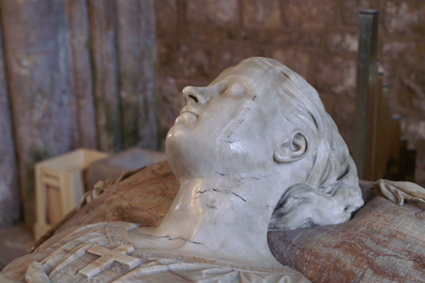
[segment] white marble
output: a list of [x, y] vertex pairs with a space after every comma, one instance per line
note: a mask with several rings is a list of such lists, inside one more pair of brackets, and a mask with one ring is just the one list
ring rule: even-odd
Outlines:
[[[292, 274], [273, 257], [267, 243], [267, 230], [293, 229], [313, 225], [326, 225], [340, 223], [348, 220], [352, 212], [363, 205], [356, 169], [346, 146], [333, 121], [326, 112], [316, 91], [301, 77], [275, 60], [257, 57], [245, 60], [236, 66], [225, 70], [208, 87], [186, 87], [183, 91], [185, 106], [167, 136], [166, 149], [169, 163], [180, 184], [180, 189], [167, 215], [158, 228], [133, 227], [127, 231], [129, 240], [122, 244], [134, 246], [134, 253], [124, 255], [134, 258], [136, 252], [159, 253], [179, 258], [195, 257], [237, 270], [251, 270], [253, 274], [264, 272], [275, 274], [290, 274], [289, 282], [308, 282], [305, 278]], [[91, 268], [87, 276], [95, 278], [108, 266], [103, 264], [100, 268]], [[110, 256], [106, 261], [113, 265], [118, 260]]]
[[[348, 150], [331, 117], [326, 113], [317, 92], [301, 77], [275, 60], [263, 58], [250, 58], [223, 72], [208, 87], [186, 87], [183, 91], [185, 105], [175, 123], [167, 134], [166, 149], [169, 163], [181, 186], [169, 212], [159, 227], [153, 229], [139, 228], [130, 232], [136, 248], [150, 250], [165, 249], [172, 253], [177, 253], [208, 257], [217, 260], [231, 262], [250, 267], [279, 268], [279, 264], [270, 253], [267, 242], [267, 231], [270, 224], [270, 229], [293, 229], [313, 224], [322, 225], [341, 223], [347, 221], [353, 212], [363, 205], [356, 169]], [[272, 214], [277, 205], [277, 210], [271, 220]]]

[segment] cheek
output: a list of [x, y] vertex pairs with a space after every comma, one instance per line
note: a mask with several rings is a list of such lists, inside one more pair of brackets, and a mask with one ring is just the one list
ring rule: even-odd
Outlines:
[[221, 136], [217, 154], [222, 156], [222, 166], [230, 172], [236, 169], [233, 168], [243, 168], [247, 173], [253, 170], [257, 170], [267, 166], [265, 165], [273, 160], [272, 154], [273, 149], [270, 145], [267, 131], [269, 127], [268, 122], [264, 115], [261, 112], [243, 109], [238, 117], [227, 125], [223, 130]]
[[226, 97], [228, 98], [222, 98], [211, 100], [201, 114], [192, 131], [197, 133], [196, 135], [204, 137], [206, 143], [215, 145], [218, 142], [232, 142], [239, 126], [244, 123], [245, 116], [249, 111], [249, 105], [248, 107], [237, 98]]

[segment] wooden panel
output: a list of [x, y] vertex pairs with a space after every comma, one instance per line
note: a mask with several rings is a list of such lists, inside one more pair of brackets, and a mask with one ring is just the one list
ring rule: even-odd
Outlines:
[[154, 0], [117, 0], [117, 7], [118, 31], [118, 46], [120, 81], [120, 89], [122, 113], [122, 127], [124, 148], [133, 147], [140, 144], [143, 148], [157, 149], [158, 145], [158, 132], [155, 70], [154, 66], [155, 60], [154, 49], [155, 51], [155, 21]]
[[46, 186], [46, 193], [47, 199], [46, 203], [47, 211], [46, 216], [47, 214], [47, 224], [52, 225], [56, 224], [57, 223], [62, 219], [63, 215], [63, 203], [62, 203], [60, 187], [56, 187], [47, 185], [49, 186]]
[[121, 113], [120, 104], [118, 82], [118, 71], [116, 31], [117, 26], [116, 21], [116, 0], [106, 0], [102, 1], [96, 0], [88, 0], [93, 65], [94, 92], [97, 121], [97, 128], [100, 150], [109, 152], [118, 151], [122, 149]]
[[0, 0], [4, 39], [5, 59], [12, 107], [19, 167], [21, 189], [23, 198], [25, 221], [29, 228], [34, 221], [34, 163], [53, 155], [68, 151], [71, 147], [73, 136], [72, 132], [74, 128], [71, 110], [69, 103], [72, 99], [68, 85], [68, 77], [66, 52], [65, 29], [63, 10], [63, 1], [37, 0], [24, 0], [18, 1]]
[[2, 35], [0, 33], [0, 141], [1, 139], [0, 146], [0, 229], [8, 228], [17, 222], [20, 216], [19, 192], [18, 181], [17, 164], [15, 148], [13, 137], [11, 113], [4, 68]]

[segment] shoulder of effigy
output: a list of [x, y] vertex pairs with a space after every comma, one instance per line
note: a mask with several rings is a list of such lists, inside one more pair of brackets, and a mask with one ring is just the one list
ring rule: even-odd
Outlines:
[[[133, 223], [116, 221], [118, 222], [103, 222], [92, 224], [79, 226], [67, 229], [53, 236], [36, 249], [33, 253], [45, 252], [49, 253], [65, 245], [69, 245], [71, 242], [77, 245], [85, 243], [97, 243], [102, 245], [109, 244], [104, 242], [108, 239], [111, 245], [115, 239], [118, 246], [122, 237], [128, 238], [128, 231], [139, 226], [139, 225]], [[114, 237], [110, 237], [111, 234]]]
[[[217, 279], [221, 282], [238, 282], [238, 278], [245, 278], [244, 282], [305, 282], [292, 270], [281, 272], [264, 272], [226, 265], [222, 265], [217, 262], [201, 259], [197, 260], [189, 256], [178, 256], [159, 253], [152, 253], [135, 249], [129, 256], [139, 258], [141, 266], [133, 270], [128, 270], [115, 262], [108, 272], [96, 276], [96, 280], [100, 282], [108, 282], [112, 278], [121, 278], [115, 282], [132, 282], [147, 279], [151, 281], [157, 279], [161, 282], [171, 276], [178, 281], [181, 276], [185, 278], [190, 277], [193, 282], [205, 281], [205, 278]], [[91, 225], [77, 227], [64, 234], [53, 237], [51, 246], [30, 255], [14, 268], [10, 269], [11, 273], [5, 274], [17, 279], [23, 279], [27, 266], [32, 262], [36, 261], [42, 263], [45, 270], [53, 282], [60, 282], [65, 276], [79, 280], [83, 279], [77, 271], [85, 266], [87, 259], [94, 260], [93, 256], [86, 253], [80, 254], [80, 250], [87, 249], [93, 245], [103, 246], [109, 249], [114, 249], [122, 245], [132, 244], [127, 231], [139, 226], [135, 224], [123, 222], [105, 222]], [[74, 258], [79, 260], [69, 260]]]
[[47, 261], [54, 257], [56, 261], [66, 257], [74, 250], [83, 245], [92, 243], [97, 245], [113, 247], [119, 246], [125, 244], [131, 243], [127, 231], [139, 226], [136, 224], [125, 222], [103, 222], [99, 223], [75, 227], [61, 232], [53, 236], [32, 253], [16, 259], [7, 265], [2, 272], [12, 278], [17, 279], [23, 276], [29, 264], [33, 262], [40, 262]]
[[[166, 261], [162, 262], [158, 257], [154, 262], [145, 263], [133, 270], [119, 275], [117, 279], [110, 281], [116, 283], [139, 282], [217, 282], [228, 283], [239, 282], [276, 283], [280, 282], [293, 283], [306, 283], [311, 282], [299, 273], [294, 272], [282, 273], [269, 273], [235, 269], [231, 267], [226, 267], [209, 264], [197, 263], [180, 261], [170, 262]], [[101, 282], [106, 278], [98, 278]], [[106, 280], [102, 282], [108, 282]]]
[[[107, 272], [96, 276], [98, 282], [108, 282], [112, 278], [121, 278], [113, 282], [135, 282], [149, 279], [150, 282], [162, 282], [171, 276], [174, 280], [169, 282], [177, 282], [179, 278], [183, 277], [195, 282], [205, 281], [205, 278], [217, 279], [221, 282], [235, 282], [234, 279], [241, 278], [248, 279], [244, 282], [304, 282], [298, 273], [290, 269], [275, 271], [246, 270], [246, 268], [229, 265], [205, 259], [198, 259], [192, 256], [174, 255], [161, 252], [149, 252], [141, 250], [134, 250], [127, 255], [140, 260], [141, 265], [133, 270], [128, 270], [115, 262]], [[123, 222], [105, 222], [86, 226], [78, 227], [57, 241], [50, 247], [46, 249], [42, 262], [46, 271], [53, 277], [52, 283], [66, 275], [79, 280], [81, 276], [74, 271], [84, 267], [84, 260], [83, 256], [78, 256], [81, 261], [77, 260], [67, 263], [66, 259], [83, 247], [92, 244], [105, 247], [109, 249], [114, 249], [123, 245], [132, 245], [131, 240], [128, 235], [128, 231], [139, 226], [135, 224]], [[91, 257], [85, 253], [84, 257]]]

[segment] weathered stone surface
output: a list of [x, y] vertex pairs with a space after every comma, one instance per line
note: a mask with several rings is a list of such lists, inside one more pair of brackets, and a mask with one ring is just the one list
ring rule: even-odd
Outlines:
[[[175, 53], [177, 52], [178, 44], [174, 42], [171, 42], [163, 40], [158, 40], [157, 45], [157, 67], [160, 71], [161, 69], [161, 74], [163, 74], [172, 73], [173, 71], [174, 64], [176, 64], [175, 59]], [[160, 86], [159, 82], [157, 86]]]
[[339, 101], [334, 104], [331, 115], [335, 122], [351, 153], [353, 151], [354, 139], [354, 122], [355, 114], [354, 116], [355, 108], [355, 102], [348, 103], [350, 102], [343, 102]]
[[138, 145], [146, 148], [157, 149], [158, 145], [158, 118], [156, 92], [155, 67], [155, 24], [154, 1], [130, 0], [117, 0], [117, 39], [119, 64], [120, 94], [122, 125], [123, 148], [129, 148]]
[[404, 63], [409, 63], [409, 65], [414, 66], [422, 67], [425, 60], [425, 42], [420, 41], [416, 41], [412, 39], [408, 40], [389, 40], [384, 43], [382, 49], [383, 54], [387, 57], [394, 62], [398, 61], [402, 61]]
[[282, 17], [284, 21], [284, 26], [289, 28], [306, 29], [323, 29], [327, 25], [335, 22], [335, 8], [336, 2], [331, 0], [289, 0], [284, 2], [282, 9], [283, 13]]
[[179, 86], [175, 79], [171, 77], [166, 77], [160, 81], [160, 104], [160, 113], [162, 113], [161, 118], [161, 131], [164, 138], [166, 133], [173, 125], [175, 120], [180, 113], [184, 103], [183, 97], [181, 93], [182, 89], [182, 86]]
[[[419, 60], [418, 64], [419, 63], [425, 62], [425, 40], [421, 40], [423, 41], [418, 41], [416, 44], [416, 49], [412, 56], [417, 56], [416, 58], [420, 59]], [[416, 57], [412, 57], [414, 58]]]
[[301, 51], [296, 50], [284, 49], [278, 49], [273, 52], [271, 57], [276, 60], [280, 62], [293, 70], [309, 81], [311, 68], [311, 57], [309, 53]]
[[327, 36], [327, 47], [330, 52], [357, 52], [358, 46], [358, 34], [353, 32], [335, 32], [333, 33], [329, 33]]
[[72, 144], [74, 127], [70, 104], [71, 96], [68, 84], [68, 74], [64, 30], [65, 25], [63, 11], [63, 1], [32, 0], [14, 1], [0, 1], [4, 36], [4, 45], [6, 56], [6, 66], [13, 116], [16, 146], [18, 158], [21, 192], [25, 219], [27, 226], [32, 228], [35, 216], [34, 209], [34, 179], [33, 164], [50, 156], [59, 154], [70, 150]]
[[421, 209], [408, 205], [399, 206], [379, 196], [370, 201], [358, 211], [353, 219], [343, 224], [281, 232], [270, 232], [268, 236], [270, 249], [279, 261], [299, 271], [313, 282], [421, 282], [424, 277], [423, 259], [425, 255], [425, 248], [423, 244], [424, 224], [415, 215]]
[[208, 0], [204, 1], [194, 0], [186, 0], [186, 17], [190, 22], [201, 23], [210, 23], [222, 25], [235, 24], [238, 20], [238, 0]]
[[386, 55], [392, 58], [393, 59], [397, 59], [407, 53], [414, 52], [416, 46], [415, 42], [411, 41], [389, 41], [384, 44], [382, 50], [384, 55]]
[[341, 11], [342, 23], [343, 23], [347, 25], [358, 26], [359, 22], [359, 12], [362, 10], [374, 10], [379, 9], [379, 3], [378, 1], [370, 0], [344, 0], [346, 1], [341, 1]]
[[177, 60], [180, 68], [181, 66], [181, 72], [187, 77], [199, 76], [202, 77], [208, 77], [210, 76], [212, 60], [212, 54], [211, 50], [205, 49], [196, 48], [185, 46], [184, 45], [180, 47], [178, 56]]
[[245, 26], [251, 27], [260, 26], [268, 28], [277, 28], [281, 26], [281, 16], [279, 4], [280, 0], [271, 0], [267, 1], [255, 0], [243, 0], [243, 22]]
[[417, 167], [415, 171], [415, 183], [416, 183], [423, 187], [425, 186], [425, 170]]
[[404, 116], [401, 122], [403, 136], [407, 138], [409, 143], [409, 147], [417, 150], [417, 159], [416, 164], [417, 168], [425, 169], [425, 119], [420, 118], [422, 117], [408, 116], [404, 115]]
[[88, 13], [88, 9], [86, 0], [66, 0], [63, 7], [65, 11], [67, 52], [70, 88], [72, 95], [70, 100], [74, 125], [72, 147], [75, 148], [81, 147], [95, 149], [97, 148], [96, 116], [93, 94], [93, 78], [91, 64], [91, 59], [89, 47], [90, 43]]
[[157, 34], [163, 36], [167, 37], [171, 35], [176, 33], [178, 21], [177, 0], [155, 0], [155, 6], [156, 18]]
[[397, 65], [398, 63], [393, 60], [380, 60], [378, 66], [378, 72], [384, 73], [383, 74], [383, 84], [385, 85], [389, 85], [390, 87], [389, 92], [392, 96], [393, 93], [395, 97], [396, 96], [398, 91], [397, 86], [397, 82], [396, 84], [398, 74], [397, 71]]
[[158, 48], [158, 62], [160, 66], [165, 74], [171, 74], [193, 79], [192, 81], [205, 78], [211, 78], [212, 62], [212, 52], [211, 48], [200, 48], [199, 46], [187, 45], [183, 45], [172, 43], [160, 42]]
[[[0, 229], [0, 251], [1, 249], [0, 258], [0, 271], [9, 263], [13, 260], [20, 257], [24, 256], [30, 252], [31, 248], [34, 244], [34, 240], [28, 232], [24, 225], [21, 224], [5, 230]], [[0, 280], [4, 278], [0, 278]]]
[[116, 33], [117, 32], [116, 15], [116, 0], [99, 1], [93, 0], [88, 0], [89, 6], [90, 29], [93, 60], [94, 93], [96, 109], [98, 138], [99, 140], [99, 150], [112, 152], [122, 149], [122, 139], [120, 99], [119, 95], [118, 76], [118, 67]]
[[398, 93], [399, 97], [398, 96], [399, 101], [402, 106], [411, 108], [422, 111], [425, 111], [425, 70], [407, 70], [402, 73], [400, 80], [401, 80], [401, 91]]
[[[319, 95], [325, 108], [326, 112], [332, 116], [333, 111], [334, 107], [335, 97], [334, 95], [324, 94], [320, 94], [319, 92]], [[333, 116], [332, 118], [335, 120], [335, 119]]]
[[228, 37], [228, 33], [224, 28], [220, 26], [208, 25], [188, 25], [182, 30], [180, 34], [185, 40], [190, 41], [196, 41], [204, 43], [208, 45], [215, 44], [222, 44]]
[[326, 57], [319, 60], [317, 67], [317, 80], [316, 82], [317, 86], [317, 90], [321, 93], [332, 93], [338, 95], [345, 96], [354, 97], [355, 93], [356, 71], [356, 63], [354, 59], [348, 59], [341, 57]]
[[284, 32], [280, 30], [264, 30], [258, 33], [258, 41], [265, 44], [273, 44], [295, 46], [299, 46], [311, 48], [317, 48], [321, 47], [323, 41], [320, 33], [314, 32], [304, 31], [288, 32]]
[[[11, 107], [8, 95], [7, 86], [5, 75], [4, 57], [3, 48], [0, 48], [0, 138], [0, 157], [0, 229], [8, 228], [15, 224], [20, 219], [20, 208], [17, 164], [14, 140], [13, 135], [13, 126], [11, 112]], [[3, 46], [1, 35], [0, 37], [0, 46]]]
[[425, 6], [422, 1], [401, 1], [387, 0], [385, 8], [385, 13], [384, 26], [389, 34], [414, 34], [425, 35]]
[[218, 50], [217, 55], [216, 53], [215, 66], [214, 73], [212, 79], [225, 69], [229, 67], [237, 64], [243, 60], [250, 57], [257, 56], [265, 56], [263, 49], [255, 48], [255, 45], [246, 46], [244, 45], [240, 45], [233, 49], [228, 49]]

